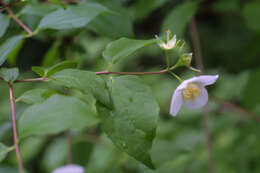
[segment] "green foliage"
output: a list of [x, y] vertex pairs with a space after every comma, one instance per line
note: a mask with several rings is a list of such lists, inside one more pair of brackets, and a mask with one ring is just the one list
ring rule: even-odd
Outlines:
[[75, 61], [69, 60], [65, 60], [67, 61], [64, 61], [60, 63], [56, 64], [51, 67], [47, 68], [39, 67], [35, 67], [37, 66], [32, 67], [32, 71], [33, 71], [39, 75], [39, 76], [44, 77], [49, 77], [56, 73], [57, 72], [58, 72], [65, 69], [70, 68], [75, 68], [77, 67], [77, 63]]
[[1, 143], [0, 144], [0, 162], [4, 160], [8, 152], [8, 147]]
[[121, 39], [114, 41], [108, 44], [104, 52], [103, 51], [103, 56], [110, 64], [114, 64], [118, 62], [121, 59], [126, 57], [130, 55], [139, 49], [143, 48], [144, 47], [155, 43], [157, 41], [153, 40], [137, 40], [125, 38], [121, 38]]
[[44, 101], [49, 97], [54, 94], [55, 94], [55, 91], [46, 89], [39, 88], [35, 88], [37, 89], [34, 89], [24, 92], [21, 96], [16, 99], [16, 102], [20, 101], [24, 102], [28, 104], [31, 104], [40, 103]]
[[183, 37], [186, 27], [191, 18], [193, 17], [197, 10], [198, 6], [198, 2], [186, 2], [174, 8], [163, 21], [162, 28], [161, 32], [163, 33], [168, 29], [169, 29], [173, 32], [172, 33], [177, 35], [177, 37]]
[[107, 12], [108, 10], [100, 4], [87, 2], [76, 6], [69, 6], [65, 9], [59, 9], [45, 16], [44, 17], [41, 21], [38, 27], [39, 30], [44, 29], [58, 29], [56, 30], [71, 29], [78, 28], [86, 26], [88, 23], [101, 13], [103, 12]]
[[10, 18], [7, 17], [7, 16], [0, 13], [0, 24], [1, 28], [0, 33], [0, 38], [4, 35], [8, 27], [10, 22]]
[[2, 45], [1, 43], [0, 50], [0, 65], [2, 65], [5, 61], [6, 60], [8, 55], [18, 44], [23, 38], [23, 36], [19, 35], [18, 36], [14, 36], [5, 41]]
[[99, 101], [107, 106], [111, 106], [109, 95], [107, 90], [105, 84], [104, 80], [100, 77], [91, 72], [80, 70], [67, 69], [56, 73], [51, 78], [54, 83], [64, 86], [80, 90], [84, 93], [88, 94], [89, 93], [93, 95]]
[[[27, 108], [22, 115], [19, 121], [19, 128], [20, 138], [22, 138], [30, 135], [41, 134], [41, 135], [46, 134], [52, 134], [56, 133], [72, 128], [82, 128], [90, 126], [96, 124], [98, 121], [96, 115], [95, 109], [91, 105], [76, 98], [77, 97], [69, 96], [54, 95], [45, 101], [41, 103], [33, 105]], [[37, 113], [37, 116], [34, 114]]]
[[17, 68], [1, 68], [0, 73], [1, 77], [7, 82], [13, 82], [18, 78], [19, 74], [19, 69]]
[[[157, 103], [151, 91], [141, 80], [136, 77], [130, 76], [123, 76], [110, 79], [109, 84], [113, 106], [112, 110], [107, 109], [101, 106], [98, 108], [102, 121], [102, 125], [104, 130], [109, 137], [117, 147], [126, 152], [149, 167], [153, 169], [154, 167], [151, 160], [149, 153], [155, 133], [156, 127], [156, 123], [158, 118], [159, 108]], [[136, 142], [138, 145], [136, 146]]]
[[[197, 1], [141, 0], [136, 1], [126, 0], [90, 0], [86, 1], [74, 0], [23, 1], [3, 0], [18, 19], [14, 20], [2, 4], [0, 16], [0, 63], [1, 67], [0, 78], [0, 173], [17, 173], [17, 158], [14, 145], [10, 101], [7, 82], [12, 82], [18, 133], [18, 140], [24, 167], [31, 173], [51, 173], [54, 169], [67, 164], [71, 154], [72, 163], [80, 165], [89, 173], [199, 173], [207, 171], [208, 153], [205, 143], [205, 129], [201, 110], [181, 109], [177, 117], [170, 117], [169, 110], [172, 95], [179, 82], [168, 73], [162, 73], [167, 66], [165, 52], [156, 44], [155, 35], [164, 33], [169, 28], [179, 41], [167, 53], [170, 57], [170, 64], [189, 65], [193, 67], [198, 63], [198, 56], [194, 49], [200, 47], [205, 74], [219, 74], [219, 78], [214, 86], [208, 86], [209, 98], [207, 108], [209, 116], [208, 123], [211, 140], [214, 172], [227, 173], [260, 173], [258, 161], [260, 157], [259, 122], [260, 109], [259, 54], [259, 2], [255, 0], [248, 1], [232, 0], [216, 0], [211, 2]], [[189, 79], [197, 74], [188, 72], [188, 68], [181, 67], [171, 70], [183, 79]], [[128, 76], [134, 72], [138, 75], [142, 72], [157, 72], [152, 75], [143, 75], [139, 78], [135, 75]], [[186, 27], [194, 16], [198, 28]], [[32, 31], [33, 35], [24, 30], [25, 26]], [[200, 39], [196, 42], [196, 31]], [[188, 54], [193, 53], [192, 62]], [[16, 82], [18, 75], [20, 80]], [[184, 48], [180, 48], [185, 43]]]

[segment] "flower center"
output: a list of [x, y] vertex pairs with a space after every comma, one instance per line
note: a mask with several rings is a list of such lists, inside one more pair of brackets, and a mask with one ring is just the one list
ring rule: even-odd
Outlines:
[[200, 95], [201, 91], [199, 88], [199, 85], [195, 83], [190, 83], [186, 85], [188, 86], [182, 91], [183, 98], [184, 100], [188, 100], [191, 99], [193, 101]]

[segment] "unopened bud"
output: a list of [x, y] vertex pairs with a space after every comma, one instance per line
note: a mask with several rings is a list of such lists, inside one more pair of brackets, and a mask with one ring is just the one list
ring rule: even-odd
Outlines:
[[190, 67], [191, 62], [192, 58], [192, 53], [186, 53], [181, 56], [176, 64], [176, 66], [185, 66]]

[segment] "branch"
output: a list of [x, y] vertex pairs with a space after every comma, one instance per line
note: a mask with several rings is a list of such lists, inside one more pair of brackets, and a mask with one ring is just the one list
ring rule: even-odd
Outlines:
[[[104, 75], [113, 74], [130, 75], [145, 75], [160, 74], [165, 73], [170, 71], [167, 69], [162, 70], [153, 72], [113, 72], [109, 71], [93, 72], [97, 75]], [[14, 83], [31, 82], [42, 81], [46, 81], [50, 79], [48, 78], [45, 77], [41, 78], [35, 78], [27, 79], [15, 80]], [[1, 77], [0, 75], [0, 80], [5, 80]]]
[[12, 19], [16, 21], [29, 35], [32, 35], [33, 33], [21, 20], [17, 18], [10, 8], [3, 2], [1, 0], [1, 3], [5, 8], [8, 13]]
[[23, 167], [20, 151], [18, 143], [18, 139], [16, 123], [15, 110], [14, 103], [13, 90], [12, 85], [13, 84], [9, 83], [9, 87], [10, 101], [12, 116], [12, 120], [13, 132], [13, 136], [16, 152], [18, 163], [19, 173], [22, 173], [23, 171]]
[[[203, 74], [204, 70], [200, 46], [198, 33], [195, 19], [194, 17], [190, 22], [189, 25], [189, 29], [194, 50], [196, 65], [197, 68], [201, 70], [200, 74]], [[212, 151], [212, 147], [210, 134], [209, 123], [209, 114], [206, 106], [205, 105], [202, 112], [203, 114], [203, 120], [204, 132], [206, 140], [206, 144], [208, 157], [208, 171], [209, 173], [213, 173], [214, 171], [213, 166]]]

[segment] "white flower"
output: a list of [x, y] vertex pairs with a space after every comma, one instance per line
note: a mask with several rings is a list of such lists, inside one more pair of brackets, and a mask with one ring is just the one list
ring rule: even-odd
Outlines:
[[63, 166], [54, 170], [52, 173], [84, 173], [84, 169], [83, 167], [78, 165], [71, 164], [69, 165]]
[[174, 116], [176, 116], [182, 105], [190, 109], [197, 109], [202, 107], [207, 103], [208, 99], [208, 94], [206, 88], [205, 90], [205, 86], [210, 85], [215, 83], [218, 78], [218, 75], [203, 75], [201, 76], [194, 77], [192, 78], [184, 81], [178, 86], [173, 95], [172, 98], [170, 110], [170, 114]]
[[176, 36], [175, 34], [171, 39], [170, 36], [171, 38], [171, 34], [170, 30], [167, 30], [167, 34], [166, 43], [162, 40], [156, 35], [155, 36], [157, 40], [158, 45], [162, 48], [162, 49], [167, 50], [173, 49], [176, 45], [177, 41]]

